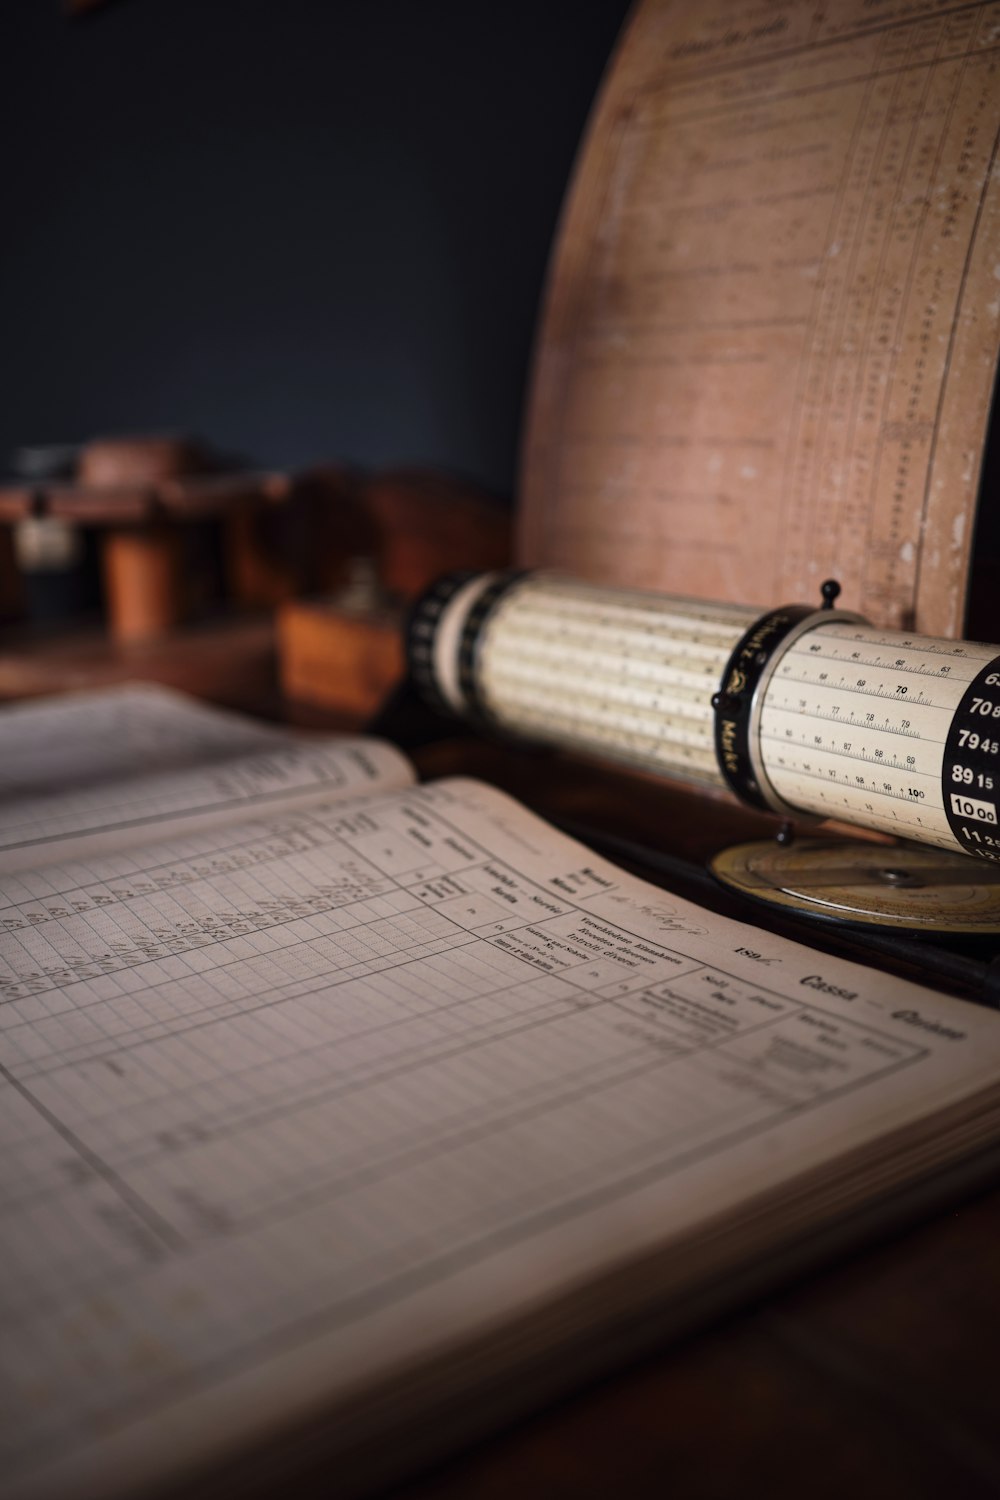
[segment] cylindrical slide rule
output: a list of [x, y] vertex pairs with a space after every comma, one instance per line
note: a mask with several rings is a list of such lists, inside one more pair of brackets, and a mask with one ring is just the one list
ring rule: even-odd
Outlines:
[[880, 630], [851, 614], [799, 605], [768, 611], [595, 586], [543, 573], [452, 575], [430, 589], [414, 610], [409, 639], [410, 672], [426, 694], [449, 709], [517, 737], [589, 751], [704, 784], [725, 785], [744, 801], [785, 813], [831, 817], [938, 846], [1000, 861], [1000, 646], [950, 641]]

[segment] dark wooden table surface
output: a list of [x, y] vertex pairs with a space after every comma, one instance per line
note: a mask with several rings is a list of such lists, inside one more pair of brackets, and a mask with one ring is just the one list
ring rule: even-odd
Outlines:
[[997, 1410], [997, 1340], [1000, 1333], [1000, 1282], [996, 1267], [1000, 1195], [996, 1190], [924, 1225], [818, 1273], [544, 1412], [396, 1492], [400, 1500], [496, 1500], [519, 1494], [559, 1497], [814, 1497], [877, 1496], [884, 1500], [937, 1500], [944, 1496], [983, 1497], [1000, 1494], [1000, 1437]]

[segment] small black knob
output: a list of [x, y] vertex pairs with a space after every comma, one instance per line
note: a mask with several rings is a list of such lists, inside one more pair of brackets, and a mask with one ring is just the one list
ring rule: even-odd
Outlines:
[[836, 600], [841, 592], [841, 584], [835, 579], [828, 579], [822, 583], [820, 591], [823, 599], [822, 609], [832, 609]]

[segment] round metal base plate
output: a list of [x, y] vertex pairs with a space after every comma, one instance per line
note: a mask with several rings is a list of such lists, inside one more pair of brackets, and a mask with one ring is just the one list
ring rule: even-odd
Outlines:
[[912, 846], [887, 846], [803, 839], [785, 847], [770, 841], [733, 846], [712, 859], [711, 870], [723, 884], [763, 903], [815, 917], [862, 926], [876, 925], [915, 933], [1000, 934], [1000, 865], [991, 865], [966, 856]]

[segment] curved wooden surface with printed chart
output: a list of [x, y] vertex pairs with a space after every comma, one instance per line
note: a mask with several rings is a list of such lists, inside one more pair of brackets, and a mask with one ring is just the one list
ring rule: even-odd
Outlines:
[[1000, 179], [995, 170], [1000, 104], [1000, 6], [847, 0], [827, 9], [802, 0], [771, 8], [735, 0], [641, 0], [619, 47], [582, 150], [550, 273], [523, 458], [520, 560], [606, 581], [764, 606], [812, 598], [830, 573], [844, 583], [843, 604], [880, 624], [947, 635], [962, 634], [980, 464], [996, 362], [1000, 295]]

